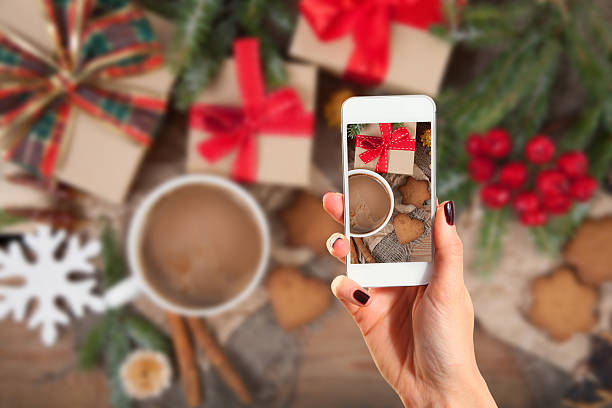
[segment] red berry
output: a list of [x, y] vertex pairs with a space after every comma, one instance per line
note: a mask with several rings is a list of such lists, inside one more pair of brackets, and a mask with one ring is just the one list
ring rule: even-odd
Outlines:
[[469, 155], [474, 156], [486, 154], [486, 142], [484, 138], [478, 133], [472, 133], [467, 137], [465, 145], [466, 151]]
[[530, 139], [527, 143], [525, 147], [525, 155], [530, 162], [537, 164], [543, 164], [549, 161], [553, 156], [555, 151], [555, 147], [552, 141], [547, 136], [543, 135], [537, 135]]
[[494, 163], [490, 160], [482, 157], [473, 157], [468, 164], [468, 169], [471, 178], [475, 181], [479, 182], [483, 182], [487, 181], [494, 175], [495, 171], [495, 167]]
[[539, 200], [538, 196], [533, 192], [529, 191], [525, 191], [516, 195], [513, 201], [513, 206], [516, 211], [520, 213], [527, 212], [536, 211], [539, 207]]
[[558, 194], [553, 194], [546, 196], [543, 200], [542, 205], [546, 212], [550, 214], [557, 215], [565, 214], [569, 209], [571, 205], [571, 200], [567, 196]]
[[585, 175], [587, 171], [588, 165], [588, 161], [586, 157], [582, 152], [578, 151], [572, 151], [562, 154], [557, 160], [557, 167], [570, 177], [573, 178]]
[[520, 217], [520, 221], [523, 225], [530, 226], [540, 226], [546, 224], [547, 220], [547, 216], [545, 212], [537, 209], [523, 212]]
[[572, 182], [569, 192], [571, 197], [579, 201], [587, 201], [591, 198], [597, 187], [597, 181], [593, 178], [587, 175], [578, 177]]
[[480, 194], [481, 198], [485, 205], [491, 208], [500, 208], [506, 205], [510, 199], [510, 191], [505, 187], [498, 184], [489, 184], [481, 189]]
[[566, 175], [562, 172], [558, 170], [543, 170], [537, 175], [536, 182], [536, 188], [543, 196], [554, 195], [566, 195], [569, 189], [569, 181]]
[[499, 179], [500, 183], [510, 188], [517, 188], [522, 186], [525, 182], [527, 178], [527, 168], [524, 163], [516, 161], [514, 162], [510, 162], [501, 168]]
[[502, 158], [506, 156], [511, 150], [512, 144], [510, 137], [507, 131], [502, 129], [496, 128], [488, 131], [485, 136], [486, 148], [486, 152], [490, 157], [497, 158]]

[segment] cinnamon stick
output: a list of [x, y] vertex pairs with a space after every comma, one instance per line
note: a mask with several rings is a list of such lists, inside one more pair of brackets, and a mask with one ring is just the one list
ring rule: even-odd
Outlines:
[[358, 256], [357, 252], [355, 248], [355, 245], [352, 238], [349, 240], [350, 247], [351, 261], [352, 264], [356, 264], [359, 263]]
[[370, 251], [363, 242], [362, 238], [357, 237], [353, 237], [356, 246], [360, 253], [364, 256], [366, 263], [376, 263], [375, 259], [372, 256]]
[[171, 330], [172, 338], [177, 359], [186, 400], [189, 407], [196, 407], [200, 405], [202, 401], [202, 395], [198, 369], [194, 351], [188, 334], [184, 319], [180, 316], [173, 313], [168, 312], [166, 316]]
[[194, 317], [188, 317], [187, 321], [198, 345], [206, 354], [210, 361], [212, 366], [215, 368], [226, 383], [234, 392], [238, 398], [243, 404], [250, 405], [253, 401], [251, 394], [248, 390], [239, 374], [232, 366], [226, 355], [209, 330], [205, 322], [201, 319]]

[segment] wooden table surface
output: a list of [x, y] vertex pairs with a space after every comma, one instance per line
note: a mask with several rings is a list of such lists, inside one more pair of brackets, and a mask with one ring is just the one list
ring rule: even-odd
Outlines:
[[[106, 379], [101, 369], [85, 373], [76, 369], [75, 356], [78, 334], [97, 317], [89, 314], [86, 319], [63, 331], [60, 340], [54, 347], [46, 348], [41, 344], [38, 332], [27, 330], [24, 325], [8, 320], [0, 321], [0, 408], [43, 407], [108, 407]], [[335, 304], [310, 330], [293, 334], [299, 337], [301, 355], [292, 407], [320, 407], [400, 407], [400, 401], [378, 374], [358, 331], [349, 316], [339, 305]], [[547, 407], [558, 406], [558, 401], [570, 379], [548, 364], [510, 347], [486, 333], [477, 325], [475, 335], [476, 352], [480, 368], [500, 407], [510, 408]], [[140, 175], [161, 169], [180, 171], [184, 157], [186, 115], [173, 113], [141, 169]], [[339, 134], [318, 121], [313, 162], [337, 185], [341, 185]], [[326, 97], [337, 85], [333, 78], [320, 74], [321, 83], [317, 106], [322, 106]], [[179, 385], [175, 382], [172, 393], [176, 398], [173, 402], [159, 401], [141, 405], [149, 407], [175, 406], [180, 403]], [[135, 189], [142, 183], [150, 182], [151, 178], [138, 176]]]

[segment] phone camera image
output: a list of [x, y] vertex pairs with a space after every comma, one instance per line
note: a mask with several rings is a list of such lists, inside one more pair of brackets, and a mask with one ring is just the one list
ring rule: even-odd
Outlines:
[[362, 123], [348, 124], [346, 130], [347, 144], [348, 181], [347, 185], [349, 233], [351, 240], [351, 263], [374, 263], [432, 262], [432, 241], [431, 162], [431, 122], [400, 122], [396, 123]]

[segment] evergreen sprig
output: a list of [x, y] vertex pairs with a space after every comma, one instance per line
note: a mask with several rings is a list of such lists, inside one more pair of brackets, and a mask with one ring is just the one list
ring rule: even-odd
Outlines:
[[357, 137], [362, 131], [365, 125], [366, 124], [348, 124], [347, 127], [347, 132], [348, 138], [352, 139]]
[[477, 243], [479, 250], [476, 255], [475, 267], [477, 272], [482, 275], [486, 275], [492, 272], [493, 267], [499, 258], [502, 250], [502, 239], [506, 231], [509, 214], [508, 210], [504, 209], [498, 210], [491, 210], [487, 209], [484, 214], [478, 234]]
[[[131, 408], [133, 404], [123, 389], [119, 375], [119, 369], [124, 360], [134, 347], [140, 347], [159, 351], [172, 358], [172, 350], [170, 342], [166, 335], [147, 320], [132, 312], [126, 307], [114, 310], [109, 310], [85, 336], [80, 346], [78, 357], [79, 367], [84, 370], [91, 370], [103, 362], [105, 367], [110, 390], [111, 404], [114, 408]], [[103, 230], [102, 237], [103, 282], [106, 289], [118, 283], [125, 275], [124, 261], [116, 232], [108, 223]]]
[[[517, 0], [500, 5], [483, 3], [470, 4], [462, 11], [462, 25], [457, 34], [458, 42], [467, 47], [478, 49], [491, 49], [497, 52], [496, 58], [466, 86], [445, 90], [437, 101], [439, 114], [437, 155], [438, 171], [438, 192], [440, 199], [453, 199], [459, 204], [467, 202], [477, 185], [467, 178], [466, 170], [469, 159], [464, 149], [465, 140], [471, 132], [483, 132], [498, 125], [509, 130], [513, 136], [514, 155], [521, 154], [526, 141], [543, 127], [547, 120], [553, 84], [562, 79], [558, 77], [559, 66], [567, 61], [570, 70], [576, 74], [584, 91], [586, 103], [574, 122], [559, 134], [558, 152], [580, 149], [588, 156], [590, 172], [596, 178], [603, 178], [612, 160], [612, 28], [606, 20], [606, 14], [589, 0], [568, 0], [566, 10], [562, 10], [556, 2], [546, 1]], [[560, 248], [563, 241], [586, 213], [582, 206], [575, 205], [570, 215], [554, 219], [545, 227], [532, 229], [540, 248], [549, 248], [552, 253]], [[498, 254], [499, 235], [508, 214], [500, 215], [498, 220], [487, 210], [479, 241], [479, 263], [486, 267]]]
[[22, 218], [9, 214], [4, 211], [0, 210], [0, 229], [19, 223], [24, 221]]
[[276, 43], [272, 39], [276, 32], [289, 32], [295, 26], [295, 11], [282, 0], [180, 0], [177, 12], [167, 14], [175, 22], [177, 29], [170, 58], [171, 64], [178, 76], [174, 92], [175, 104], [181, 109], [186, 109], [195, 99], [202, 89], [209, 85], [216, 76], [224, 59], [230, 56], [233, 41], [240, 36], [253, 36], [259, 38], [261, 57], [267, 85], [273, 88], [286, 84], [287, 78], [284, 61]]

